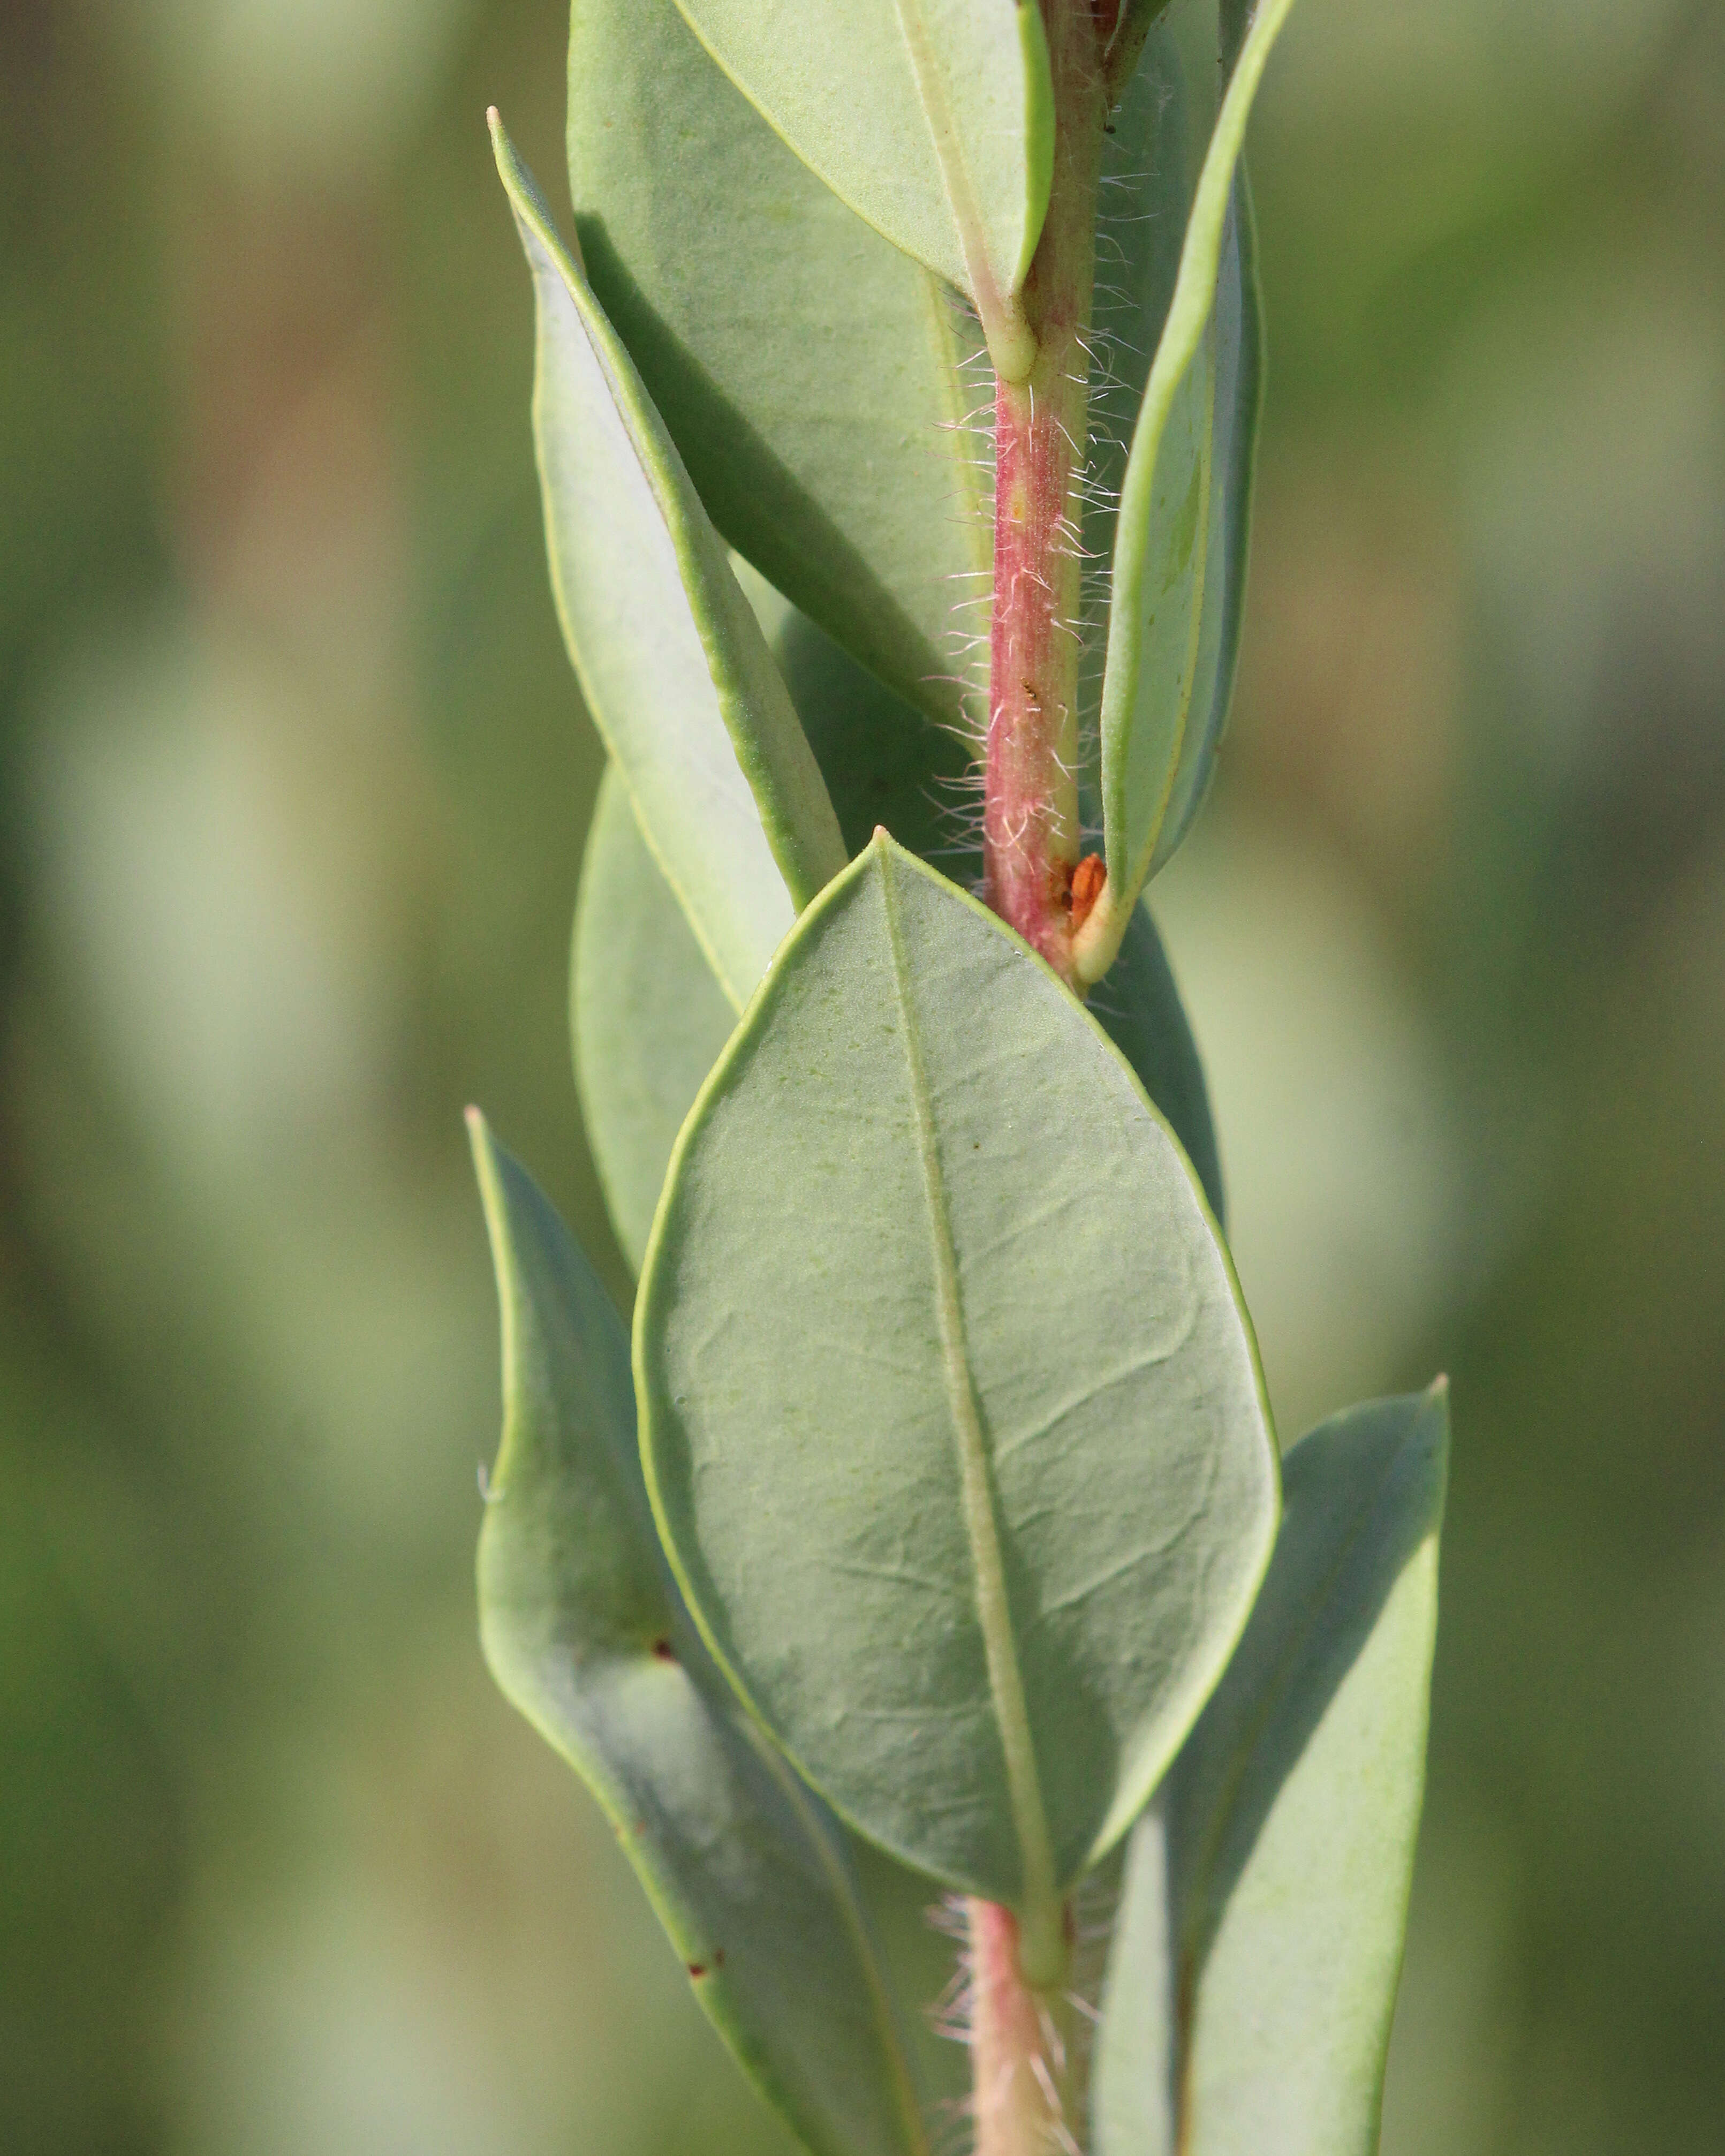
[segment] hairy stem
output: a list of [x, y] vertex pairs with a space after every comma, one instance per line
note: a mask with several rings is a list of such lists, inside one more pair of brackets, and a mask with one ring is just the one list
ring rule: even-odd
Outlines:
[[[989, 905], [1070, 981], [1075, 882], [1081, 845], [1077, 788], [1082, 491], [1088, 433], [1089, 352], [1101, 146], [1108, 106], [1105, 61], [1120, 18], [1121, 0], [1042, 0], [1054, 84], [1056, 126], [1052, 191], [1046, 221], [1020, 300], [1037, 355], [1024, 379], [996, 378], [996, 489], [989, 699], [984, 788], [984, 894]], [[1041, 1990], [1025, 1979], [1019, 1917], [999, 1904], [974, 1898], [968, 1904], [974, 1992], [972, 2041], [975, 2156], [1076, 2156], [1064, 1984]], [[1032, 1964], [1062, 1966], [1070, 1942], [1032, 1941]]]
[[987, 902], [1068, 978], [1073, 873], [1079, 858], [1077, 681], [1080, 654], [1081, 492], [1088, 427], [1088, 352], [1101, 145], [1107, 107], [1103, 62], [1118, 0], [1042, 0], [1056, 99], [1053, 187], [1046, 222], [1021, 299], [1024, 317], [1036, 340], [1037, 358], [1024, 381], [997, 380], [995, 516], [989, 708], [985, 778], [984, 860]]
[[1025, 1982], [1020, 1969], [1019, 1925], [1011, 1912], [994, 1903], [973, 1898], [968, 1905], [974, 1994], [973, 2036], [974, 2156], [1074, 2156], [1076, 2146], [1070, 2113], [1075, 2095], [1068, 2044], [1068, 2013], [1060, 1992], [1038, 1992]]

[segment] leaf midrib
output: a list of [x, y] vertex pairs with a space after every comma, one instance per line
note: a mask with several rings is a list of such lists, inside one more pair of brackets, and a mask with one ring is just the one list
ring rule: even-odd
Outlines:
[[943, 1378], [959, 1470], [963, 1518], [978, 1625], [983, 1635], [991, 1699], [1005, 1765], [1009, 1799], [1019, 1857], [1024, 1910], [1047, 1917], [1058, 1909], [1055, 1865], [1006, 1584], [990, 1466], [972, 1365], [933, 1111], [919, 1035], [908, 993], [906, 965], [892, 860], [883, 848], [880, 860], [884, 911], [912, 1106], [930, 1238]]
[[930, 134], [975, 300], [985, 325], [1005, 312], [1010, 295], [1002, 290], [988, 254], [980, 200], [921, 0], [896, 0], [896, 11], [918, 97]]

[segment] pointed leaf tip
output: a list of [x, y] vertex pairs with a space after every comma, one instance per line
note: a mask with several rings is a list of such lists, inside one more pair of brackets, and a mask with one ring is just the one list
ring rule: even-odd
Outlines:
[[1029, 370], [1036, 348], [1016, 303], [1046, 216], [1052, 184], [1055, 132], [1054, 89], [1041, 8], [1030, 0], [983, 8], [939, 0], [762, 8], [753, 0], [677, 0], [683, 14], [718, 64], [810, 168], [878, 232], [974, 300], [999, 370], [1014, 377]]
[[716, 534], [631, 360], [500, 123], [496, 159], [534, 278], [537, 326], [534, 421], [557, 607], [590, 716], [621, 771], [644, 833], [734, 1007], [740, 1010], [794, 916], [845, 865], [845, 848], [830, 800], [788, 691]]
[[1250, 198], [1238, 170], [1252, 102], [1292, 0], [1262, 0], [1251, 14], [1228, 80], [1194, 196], [1173, 285], [1121, 483], [1100, 721], [1105, 849], [1112, 891], [1087, 922], [1076, 956], [1081, 978], [1092, 981], [1106, 968], [1138, 892], [1178, 841], [1202, 798], [1231, 690], [1258, 387]]

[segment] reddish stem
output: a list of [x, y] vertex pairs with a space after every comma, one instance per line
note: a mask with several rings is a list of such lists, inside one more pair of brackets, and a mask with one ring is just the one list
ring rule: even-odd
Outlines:
[[[984, 889], [988, 904], [1069, 980], [1072, 927], [1096, 896], [1092, 863], [1073, 886], [1081, 848], [1077, 796], [1081, 498], [1088, 423], [1088, 352], [1101, 152], [1106, 106], [1101, 60], [1118, 16], [1120, 0], [1042, 0], [1055, 95], [1055, 168], [1049, 213], [1021, 300], [1039, 353], [1025, 382], [996, 382], [996, 490], [989, 710], [985, 766]], [[1062, 1994], [1029, 1986], [1020, 1969], [1019, 1921], [1008, 1907], [974, 1898], [968, 1905], [974, 1994], [972, 2043], [977, 2156], [1043, 2156], [1076, 2148], [1067, 2120], [1066, 2011]]]
[[1025, 382], [996, 382], [996, 490], [989, 715], [985, 779], [984, 856], [987, 902], [1069, 978], [1071, 887], [1081, 844], [1076, 788], [1081, 490], [1087, 434], [1088, 358], [1085, 347], [1093, 286], [1096, 202], [1106, 100], [1101, 60], [1114, 11], [1107, 0], [1042, 0], [1055, 93], [1055, 167], [1050, 209], [1022, 297], [1024, 316], [1038, 341], [1038, 359]]
[[1019, 1926], [1010, 1910], [974, 1898], [968, 1905], [974, 1998], [972, 2043], [976, 2156], [1055, 2156], [1076, 2146], [1067, 2115], [1069, 2076], [1065, 2005], [1060, 1995], [1035, 1992], [1023, 1980], [1019, 1961]]

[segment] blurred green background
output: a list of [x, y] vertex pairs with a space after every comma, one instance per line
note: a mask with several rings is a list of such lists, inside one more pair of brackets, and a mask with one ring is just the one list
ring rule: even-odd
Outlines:
[[[476, 1098], [614, 1270], [567, 1070], [564, 953], [597, 758], [552, 622], [528, 447], [530, 295], [480, 121], [493, 99], [548, 181], [561, 163], [560, 0], [5, 0], [0, 37], [0, 2143], [21, 2156], [726, 2156], [783, 2148], [709, 2035], [593, 1809], [489, 1687], [475, 1645], [470, 1556], [496, 1417], [495, 1315], [457, 1111]], [[1286, 1433], [1352, 1398], [1452, 1373], [1457, 1430], [1428, 1816], [1388, 2106], [1389, 2156], [1683, 2156], [1725, 2146], [1725, 10], [1701, 0], [1308, 0], [1274, 65], [1253, 141], [1273, 355], [1244, 679], [1222, 783], [1158, 901], [1212, 1075], [1243, 1275]]]

